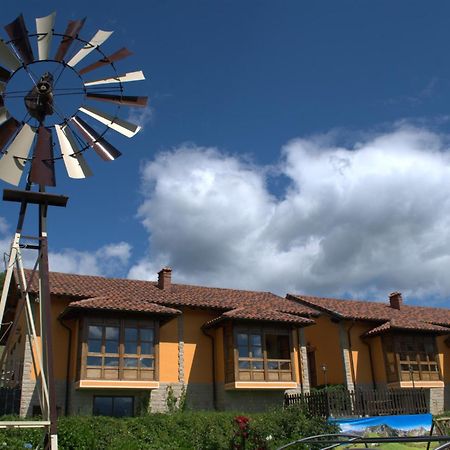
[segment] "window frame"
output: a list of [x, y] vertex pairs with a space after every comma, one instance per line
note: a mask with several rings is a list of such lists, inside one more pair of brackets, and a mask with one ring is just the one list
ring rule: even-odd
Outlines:
[[[427, 334], [393, 333], [382, 336], [382, 344], [387, 378], [387, 382], [431, 382], [442, 381], [442, 373], [439, 360], [439, 356], [437, 348], [436, 336]], [[431, 345], [433, 350], [429, 351], [426, 350], [426, 345]], [[422, 366], [428, 366], [428, 370], [424, 370]], [[417, 370], [410, 370], [410, 366], [412, 368], [417, 367]], [[410, 350], [404, 348], [410, 346]], [[423, 350], [419, 349], [421, 345]], [[426, 357], [422, 358], [423, 354]]]
[[[238, 324], [230, 324], [224, 328], [225, 362], [226, 382], [296, 382], [293, 340], [291, 327], [282, 328], [284, 327], [277, 328], [269, 326]], [[268, 358], [267, 342], [266, 335], [287, 336], [288, 340], [288, 344], [289, 358]], [[249, 353], [249, 357], [239, 357], [238, 334], [247, 334], [248, 338]], [[250, 340], [252, 335], [261, 335], [261, 340], [262, 356], [253, 357], [250, 348]], [[249, 362], [249, 369], [240, 369], [239, 362]], [[252, 362], [262, 363], [262, 369], [256, 369], [252, 367]], [[275, 362], [279, 365], [277, 369], [270, 368], [269, 363]], [[281, 364], [289, 363], [289, 369], [282, 369]], [[249, 372], [249, 376], [243, 376]]]
[[[130, 395], [94, 395], [92, 399], [92, 412], [93, 416], [114, 417], [135, 417], [135, 397]], [[121, 415], [114, 414], [114, 406], [115, 400], [120, 398], [121, 399], [126, 398], [131, 400], [131, 415], [125, 415], [121, 416]], [[95, 402], [97, 398], [111, 398], [112, 400], [111, 414], [106, 415], [96, 414]]]
[[[159, 379], [159, 322], [151, 319], [133, 318], [99, 317], [91, 316], [84, 318], [81, 322], [80, 345], [81, 349], [78, 376], [79, 380], [129, 381], [154, 381]], [[152, 342], [140, 338], [140, 332], [138, 332], [137, 353], [125, 353], [125, 328], [133, 328], [140, 329], [151, 328], [153, 331], [153, 354], [147, 353], [141, 358], [142, 342]], [[118, 353], [107, 353], [105, 347], [106, 335], [106, 327], [115, 327], [119, 327], [119, 338]], [[100, 352], [89, 352], [88, 344], [89, 336], [89, 326], [98, 326], [102, 327], [102, 339]], [[98, 366], [88, 366], [88, 357], [102, 357], [102, 364]], [[118, 358], [118, 366], [109, 366], [105, 365], [105, 357]], [[137, 359], [137, 367], [125, 367], [125, 358], [130, 358]], [[153, 367], [144, 367], [142, 363], [142, 359], [153, 359]], [[118, 372], [116, 377], [114, 372]]]

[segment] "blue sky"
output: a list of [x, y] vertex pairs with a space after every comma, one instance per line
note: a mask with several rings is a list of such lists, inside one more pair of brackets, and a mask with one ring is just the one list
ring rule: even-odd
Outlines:
[[[125, 45], [136, 54], [118, 65], [121, 72], [143, 69], [148, 79], [129, 86], [128, 94], [150, 95], [150, 107], [143, 112], [122, 112], [144, 123], [144, 129], [132, 140], [108, 132], [108, 137], [124, 155], [110, 164], [88, 156], [95, 176], [83, 181], [67, 179], [63, 165], [58, 165], [56, 192], [70, 196], [68, 209], [50, 211], [51, 269], [154, 279], [161, 265], [173, 266], [175, 281], [230, 287], [270, 290], [283, 295], [287, 292], [384, 299], [391, 290], [401, 290], [409, 301], [445, 304], [450, 292], [446, 268], [450, 260], [450, 207], [448, 203], [450, 64], [448, 52], [450, 6], [448, 2], [326, 1], [127, 1], [63, 2], [27, 0], [2, 6], [2, 23], [7, 24], [23, 11], [29, 30], [34, 32], [34, 18], [57, 11], [56, 30], [63, 32], [68, 20], [88, 16], [82, 37], [89, 39], [98, 28], [115, 32], [103, 47], [108, 54]], [[10, 238], [16, 222], [16, 206], [4, 203], [0, 210], [3, 246]]]

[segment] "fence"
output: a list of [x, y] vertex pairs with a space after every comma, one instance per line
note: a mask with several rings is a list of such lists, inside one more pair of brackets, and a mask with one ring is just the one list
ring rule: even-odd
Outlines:
[[285, 405], [297, 404], [301, 404], [313, 415], [325, 417], [339, 417], [391, 415], [408, 414], [419, 414], [428, 412], [428, 407], [426, 397], [426, 391], [423, 389], [413, 389], [357, 390], [353, 391], [343, 390], [325, 390], [302, 394], [285, 394]]

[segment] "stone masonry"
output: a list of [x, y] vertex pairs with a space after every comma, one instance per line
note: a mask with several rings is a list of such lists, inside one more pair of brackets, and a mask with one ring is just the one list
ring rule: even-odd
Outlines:
[[352, 376], [352, 372], [350, 356], [350, 352], [348, 338], [344, 323], [342, 320], [339, 324], [339, 329], [340, 345], [342, 353], [344, 372], [345, 381], [347, 389], [353, 391], [354, 389], [354, 384]]

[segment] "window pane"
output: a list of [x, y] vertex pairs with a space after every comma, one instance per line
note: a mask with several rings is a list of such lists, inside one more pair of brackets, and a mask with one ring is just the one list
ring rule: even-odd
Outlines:
[[238, 346], [247, 346], [248, 344], [248, 335], [243, 333], [239, 333], [237, 336], [237, 342]]
[[101, 366], [102, 364], [102, 357], [87, 356], [87, 365], [90, 366]]
[[152, 343], [150, 342], [142, 342], [141, 345], [141, 354], [154, 354], [154, 347]]
[[125, 328], [125, 342], [136, 341], [137, 341], [137, 328]]
[[141, 341], [153, 341], [154, 339], [154, 330], [151, 328], [141, 328], [140, 331], [140, 337]]
[[119, 345], [117, 341], [106, 341], [105, 344], [105, 352], [108, 353], [119, 353]]
[[88, 330], [88, 337], [90, 338], [94, 338], [101, 339], [102, 337], [102, 327], [100, 326], [89, 325]]
[[113, 416], [118, 417], [129, 417], [133, 416], [133, 397], [113, 397]]
[[271, 370], [277, 370], [278, 368], [278, 362], [276, 361], [269, 361], [268, 364], [268, 369]]
[[138, 358], [124, 358], [124, 367], [128, 368], [133, 367], [137, 367]]
[[104, 365], [110, 367], [118, 367], [119, 365], [119, 358], [109, 357], [105, 357], [104, 360]]
[[113, 401], [112, 397], [96, 397], [98, 396], [94, 397], [93, 414], [96, 415], [104, 415], [109, 416], [113, 414]]
[[137, 354], [137, 343], [135, 342], [126, 342], [125, 345], [125, 353], [128, 354]]
[[262, 362], [253, 361], [252, 364], [252, 369], [259, 370], [263, 370], [263, 362], [261, 361]]
[[249, 351], [247, 346], [243, 347], [239, 346], [238, 349], [239, 358], [240, 357], [248, 357], [249, 355]]
[[262, 352], [262, 348], [260, 347], [255, 347], [253, 348], [252, 349], [252, 353], [254, 358], [262, 358], [263, 356]]
[[101, 340], [95, 339], [89, 339], [88, 342], [88, 352], [99, 353], [101, 352]]
[[118, 341], [119, 339], [119, 327], [106, 327], [105, 330], [105, 339]]
[[249, 369], [250, 367], [250, 362], [248, 361], [239, 361], [239, 369]]
[[154, 368], [154, 359], [152, 358], [142, 358], [141, 361], [141, 367], [146, 368]]
[[267, 357], [271, 359], [290, 359], [289, 337], [287, 335], [283, 335], [267, 334], [265, 337], [267, 353]]
[[262, 336], [258, 334], [252, 334], [251, 337], [251, 345], [254, 346], [261, 346], [262, 344]]

